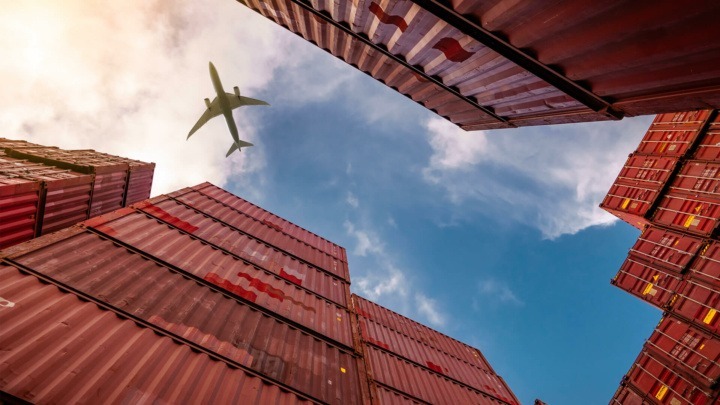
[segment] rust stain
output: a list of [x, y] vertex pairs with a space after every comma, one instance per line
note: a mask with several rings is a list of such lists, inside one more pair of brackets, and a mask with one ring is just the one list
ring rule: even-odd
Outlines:
[[301, 274], [300, 274], [296, 271], [289, 269], [286, 271], [284, 267], [282, 267], [279, 274], [280, 276], [289, 281], [301, 286], [304, 280], [304, 277], [300, 279]]
[[151, 203], [147, 203], [137, 206], [142, 210], [147, 213], [152, 215], [176, 228], [186, 232], [192, 234], [199, 229], [199, 228], [170, 214], [162, 209], [156, 206]]
[[403, 32], [408, 28], [408, 24], [401, 16], [388, 14], [383, 10], [381, 6], [372, 1], [369, 7], [369, 11], [375, 15], [382, 23], [387, 24], [394, 25]]
[[258, 279], [247, 274], [239, 271], [236, 275], [249, 281], [249, 286], [254, 288], [259, 291], [265, 293], [272, 298], [279, 300], [281, 302], [287, 300], [303, 308], [308, 311], [316, 312], [316, 309], [292, 298], [287, 296], [283, 291], [272, 286]]
[[246, 299], [252, 302], [256, 302], [257, 296], [254, 292], [246, 290], [242, 286], [234, 284], [231, 282], [223, 278], [215, 273], [208, 273], [203, 279], [225, 289]]
[[439, 40], [432, 48], [440, 51], [444, 53], [445, 57], [449, 60], [455, 62], [463, 62], [472, 56], [475, 52], [470, 52], [464, 49], [460, 43], [454, 38], [447, 37]]
[[263, 220], [262, 223], [280, 232], [284, 231], [283, 230], [283, 228], [279, 225], [272, 222], [268, 220]]

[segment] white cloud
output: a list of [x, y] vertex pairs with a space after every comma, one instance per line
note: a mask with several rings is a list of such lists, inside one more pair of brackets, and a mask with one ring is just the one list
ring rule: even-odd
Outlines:
[[382, 243], [376, 235], [372, 231], [356, 229], [355, 225], [351, 222], [346, 220], [343, 224], [348, 235], [352, 236], [358, 241], [353, 253], [358, 256], [367, 256], [369, 252], [378, 255], [384, 255], [384, 248]]
[[357, 197], [351, 192], [348, 192], [346, 198], [346, 202], [352, 207], [356, 209], [359, 207], [359, 201]]
[[4, 50], [0, 64], [0, 85], [4, 90], [0, 103], [0, 122], [4, 136], [68, 148], [87, 148], [157, 163], [153, 192], [157, 194], [207, 180], [222, 186], [231, 175], [260, 173], [265, 164], [262, 140], [258, 139], [257, 110], [244, 110], [236, 116], [241, 137], [258, 145], [226, 160], [224, 156], [231, 142], [223, 119], [214, 119], [186, 143], [186, 133], [204, 111], [203, 97], [213, 98], [214, 92], [208, 75], [208, 60], [214, 61], [227, 89], [237, 84], [245, 94], [252, 95], [268, 84], [275, 70], [289, 51], [287, 46], [275, 33], [276, 27], [235, 2], [217, 1], [200, 3], [189, 1], [133, 1], [94, 3], [76, 1], [6, 2], [0, 15], [0, 49]]
[[[523, 301], [517, 297], [517, 296], [505, 283], [489, 277], [488, 279], [482, 280], [478, 283], [478, 290], [479, 294], [489, 298], [491, 303], [496, 302], [518, 306], [524, 305]], [[476, 300], [473, 305], [478, 309], [479, 304]], [[488, 302], [487, 300], [483, 300], [483, 302]]]
[[592, 123], [468, 133], [439, 118], [433, 118], [427, 123], [428, 139], [433, 152], [422, 173], [425, 181], [443, 188], [447, 194], [447, 199], [455, 205], [456, 216], [465, 216], [473, 210], [481, 210], [500, 219], [520, 222], [538, 228], [546, 238], [552, 239], [564, 234], [573, 234], [590, 226], [611, 224], [615, 218], [597, 207], [618, 173], [629, 153], [634, 150], [647, 128], [652, 117], [642, 117], [618, 122]]
[[431, 299], [420, 293], [415, 293], [415, 302], [419, 312], [426, 317], [431, 324], [436, 327], [444, 326], [446, 322], [445, 316], [437, 308], [438, 305], [435, 299]]

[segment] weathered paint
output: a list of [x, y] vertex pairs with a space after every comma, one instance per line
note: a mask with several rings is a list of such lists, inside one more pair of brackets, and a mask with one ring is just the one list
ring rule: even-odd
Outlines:
[[620, 268], [614, 279], [611, 280], [611, 284], [634, 295], [639, 298], [656, 307], [662, 309], [666, 308], [675, 295], [676, 291], [682, 288], [682, 276], [663, 267], [653, 265], [645, 262], [630, 253]]
[[[59, 289], [51, 284], [42, 283], [35, 277], [23, 274], [12, 266], [0, 265], [0, 296], [13, 300], [16, 305], [0, 309], [0, 390], [23, 400], [35, 403], [138, 403], [144, 401], [163, 403], [180, 403], [310, 404], [310, 396], [279, 385], [248, 368], [243, 369], [210, 351], [202, 352], [171, 336], [170, 332], [203, 342], [206, 346], [233, 355], [239, 360], [270, 369], [279, 358], [265, 354], [250, 358], [250, 351], [195, 329], [159, 319], [153, 329]], [[284, 352], [304, 349], [298, 346], [282, 345], [258, 340], [262, 349]], [[340, 384], [317, 386], [326, 391], [331, 399], [337, 393], [349, 392], [349, 388]], [[317, 363], [306, 363], [313, 371], [293, 377], [298, 381], [306, 381], [321, 369]], [[113, 284], [108, 290], [131, 292], [130, 285]], [[163, 309], [159, 302], [149, 307], [151, 311]], [[207, 327], [218, 327], [219, 322], [210, 322]], [[243, 328], [236, 328], [234, 332], [243, 334]], [[180, 283], [192, 284], [186, 280]]]

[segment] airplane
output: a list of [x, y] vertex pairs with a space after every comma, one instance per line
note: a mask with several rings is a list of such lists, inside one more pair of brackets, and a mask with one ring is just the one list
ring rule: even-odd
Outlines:
[[221, 114], [225, 116], [226, 121], [234, 141], [226, 155], [227, 158], [236, 150], [241, 150], [241, 147], [253, 146], [252, 143], [240, 140], [237, 127], [232, 115], [232, 110], [246, 105], [269, 105], [267, 102], [247, 97], [241, 96], [238, 86], [234, 86], [234, 93], [226, 93], [224, 90], [216, 69], [210, 61], [209, 66], [210, 74], [213, 86], [217, 94], [216, 98], [212, 102], [207, 98], [204, 99], [207, 109], [190, 131], [186, 139], [188, 139], [201, 127], [209, 120]]

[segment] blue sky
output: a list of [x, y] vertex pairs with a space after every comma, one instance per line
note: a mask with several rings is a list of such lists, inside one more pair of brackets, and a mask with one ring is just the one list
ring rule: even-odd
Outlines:
[[[609, 284], [639, 232], [596, 208], [628, 155], [636, 146], [653, 117], [640, 117], [621, 121], [466, 133], [344, 63], [230, 0], [199, 5], [192, 2], [121, 2], [88, 6], [79, 2], [7, 5], [0, 19], [0, 83], [6, 96], [0, 102], [2, 135], [70, 148], [90, 148], [156, 162], [155, 195], [208, 180], [347, 247], [354, 291], [481, 349], [524, 404], [538, 397], [551, 404], [606, 404], [662, 314]], [[227, 89], [238, 84], [245, 95], [266, 100], [273, 106], [250, 108], [235, 113], [242, 137], [257, 145], [225, 160], [229, 137], [223, 120], [213, 120], [186, 143], [184, 136], [205, 108], [201, 98], [213, 96], [207, 69], [207, 60], [213, 60]]]

